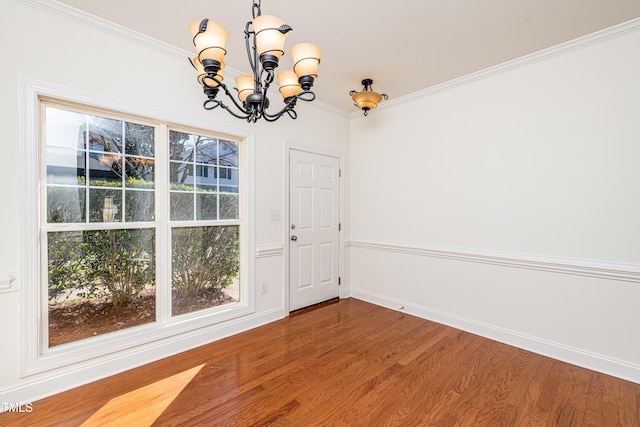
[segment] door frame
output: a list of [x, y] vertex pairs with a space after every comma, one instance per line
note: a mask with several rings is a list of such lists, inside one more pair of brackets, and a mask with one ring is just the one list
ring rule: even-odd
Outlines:
[[301, 151], [314, 154], [338, 158], [341, 172], [339, 179], [339, 221], [341, 225], [341, 230], [339, 234], [339, 276], [341, 279], [338, 289], [338, 295], [341, 300], [347, 296], [345, 290], [346, 286], [344, 274], [345, 268], [344, 264], [345, 254], [345, 234], [344, 210], [345, 202], [344, 179], [345, 174], [344, 161], [344, 153], [334, 150], [326, 149], [298, 144], [285, 141], [284, 148], [284, 159], [283, 163], [284, 177], [283, 187], [284, 191], [283, 198], [284, 204], [283, 223], [284, 275], [284, 288], [283, 293], [284, 298], [283, 302], [286, 314], [290, 314], [290, 240], [290, 226], [291, 222], [290, 215], [290, 154], [292, 150]]

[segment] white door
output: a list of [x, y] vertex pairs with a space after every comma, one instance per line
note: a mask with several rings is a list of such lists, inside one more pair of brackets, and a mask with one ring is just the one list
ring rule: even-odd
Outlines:
[[339, 217], [340, 204], [339, 185], [340, 170], [338, 158], [291, 149], [290, 154], [290, 184], [289, 188], [290, 206], [289, 242], [290, 246], [290, 311], [302, 308], [334, 298], [339, 296], [339, 258], [340, 254], [339, 235], [340, 230]]

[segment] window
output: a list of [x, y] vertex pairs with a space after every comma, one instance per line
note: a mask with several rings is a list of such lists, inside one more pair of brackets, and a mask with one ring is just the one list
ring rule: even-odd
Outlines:
[[[234, 186], [226, 185], [228, 180], [221, 180], [216, 172], [209, 174], [209, 170], [216, 171], [221, 164], [238, 170], [238, 143], [209, 136], [171, 130], [169, 134], [169, 166], [172, 276], [172, 314], [177, 315], [235, 300], [238, 287], [239, 233], [239, 213], [238, 182]], [[195, 169], [196, 174], [189, 173]]]
[[49, 348], [141, 325], [171, 323], [176, 316], [209, 312], [216, 307], [240, 302], [240, 185], [240, 143], [203, 132], [184, 131], [164, 124], [80, 106], [48, 100], [42, 102], [42, 149], [45, 164], [41, 171], [42, 192], [41, 225], [43, 240], [41, 269], [46, 272], [41, 291], [45, 302], [46, 336], [40, 339]]

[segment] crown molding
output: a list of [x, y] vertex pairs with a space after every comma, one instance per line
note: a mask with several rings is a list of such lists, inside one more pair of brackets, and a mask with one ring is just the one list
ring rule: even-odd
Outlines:
[[54, 0], [15, 0], [21, 3], [43, 11], [52, 15], [58, 16], [71, 21], [88, 26], [114, 36], [152, 48], [163, 53], [182, 58], [188, 58], [192, 53], [146, 35], [78, 9]]
[[[375, 110], [382, 110], [437, 94], [444, 91], [530, 64], [538, 62], [615, 38], [623, 36], [640, 30], [640, 17], [632, 20], [528, 55], [509, 61], [451, 80], [429, 87], [405, 96], [381, 103]], [[69, 20], [89, 26], [112, 35], [179, 58], [190, 58], [193, 53], [112, 22], [59, 2], [55, 0], [15, 0], [24, 4], [64, 18]], [[361, 111], [347, 111], [319, 101], [315, 101], [313, 107], [317, 107], [349, 119], [354, 119], [361, 116]], [[231, 73], [234, 77], [243, 73], [228, 66], [225, 71]]]
[[[640, 31], [640, 17], [587, 35], [586, 35], [564, 43], [512, 60], [469, 74], [424, 89], [380, 104], [375, 110], [380, 110], [419, 100], [430, 96], [492, 76], [562, 55], [632, 33]], [[358, 116], [359, 110], [351, 115], [352, 119]]]

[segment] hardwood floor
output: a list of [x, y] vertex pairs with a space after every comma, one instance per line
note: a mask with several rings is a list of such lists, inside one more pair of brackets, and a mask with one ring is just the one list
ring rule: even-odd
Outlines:
[[33, 403], [32, 413], [0, 413], [0, 425], [69, 426], [85, 425], [162, 426], [184, 425], [213, 426], [503, 426], [640, 426], [640, 385], [577, 367], [418, 318], [353, 299], [348, 299], [295, 314], [283, 320]]

